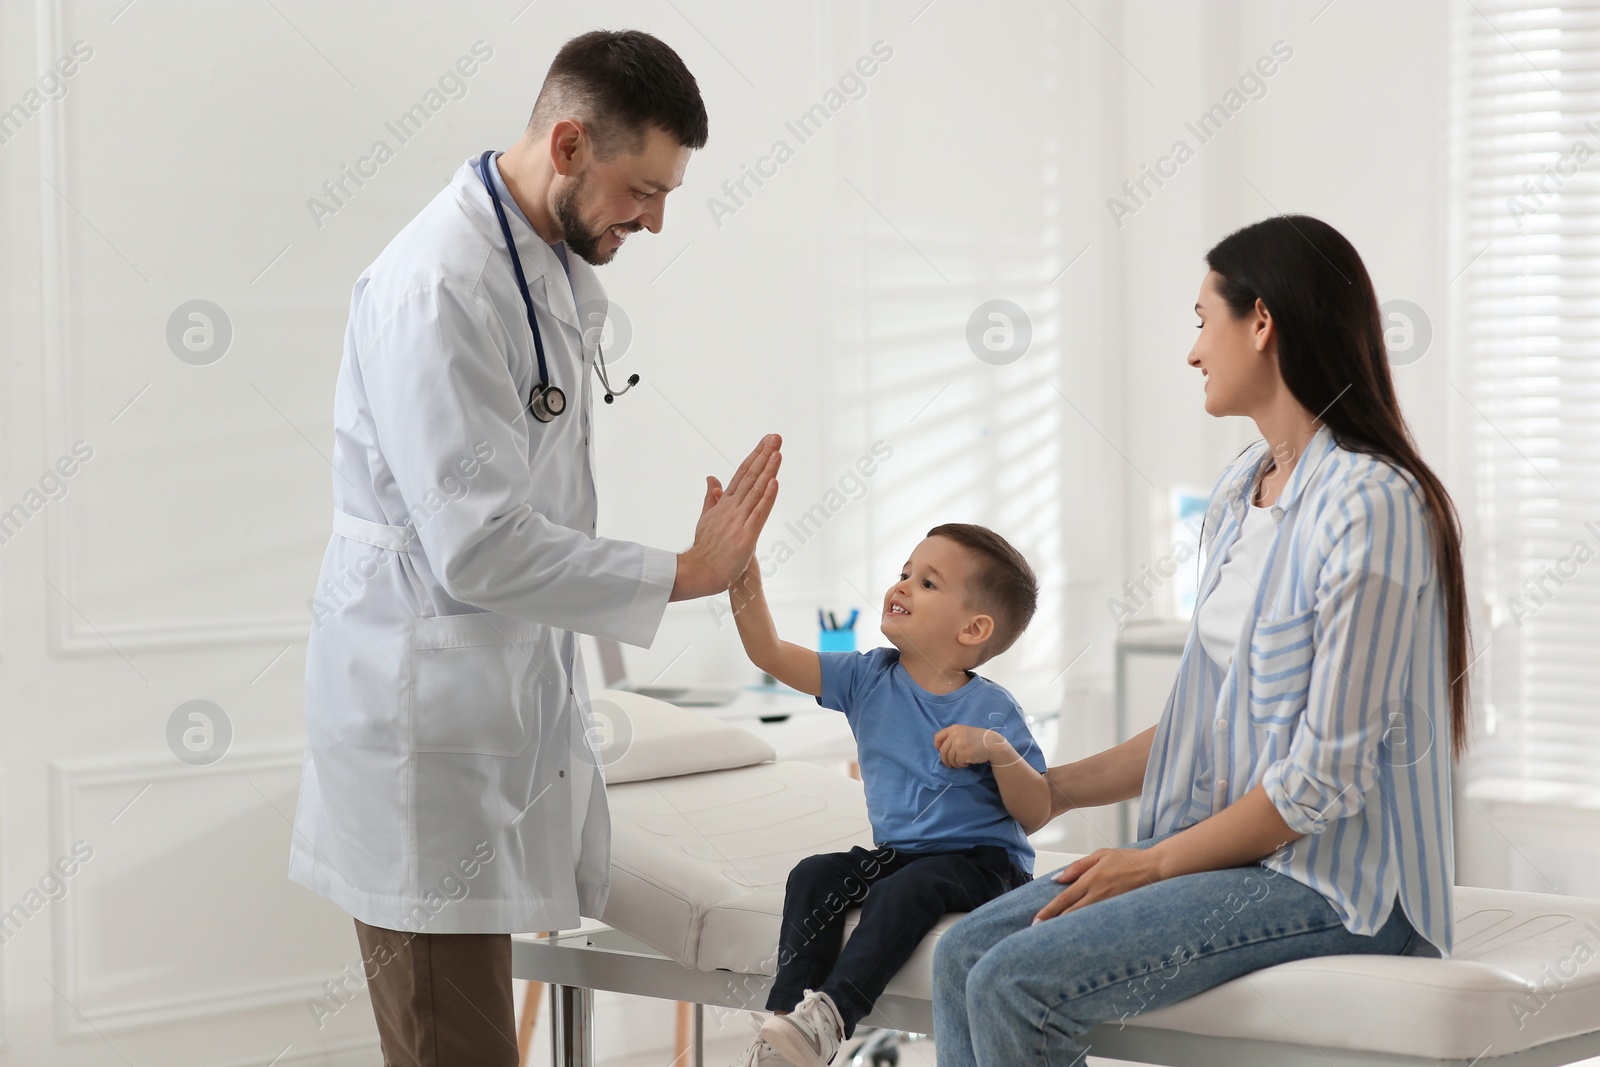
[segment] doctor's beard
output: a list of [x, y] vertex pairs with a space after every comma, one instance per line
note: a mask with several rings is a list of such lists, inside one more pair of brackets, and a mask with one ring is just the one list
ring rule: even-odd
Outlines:
[[[579, 173], [557, 199], [555, 206], [555, 214], [568, 249], [593, 266], [605, 265], [615, 256], [617, 248], [603, 254], [599, 251], [599, 241], [611, 227], [596, 231], [589, 229], [578, 213], [577, 201], [586, 181], [586, 173]], [[626, 233], [632, 233], [642, 229], [642, 223], [621, 224]]]

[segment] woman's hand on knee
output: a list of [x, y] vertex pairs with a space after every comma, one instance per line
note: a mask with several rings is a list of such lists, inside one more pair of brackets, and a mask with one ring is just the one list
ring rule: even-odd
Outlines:
[[1063, 890], [1036, 914], [1032, 922], [1036, 923], [1159, 881], [1161, 876], [1148, 849], [1100, 849], [1073, 862], [1053, 877], [1055, 881], [1068, 884]]

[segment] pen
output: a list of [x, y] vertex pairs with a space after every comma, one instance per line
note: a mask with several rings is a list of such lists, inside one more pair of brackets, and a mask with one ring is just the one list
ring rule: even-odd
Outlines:
[[837, 630], [841, 627], [838, 626], [837, 620], [832, 611], [828, 611], [828, 616], [830, 624], [829, 628], [833, 630]]
[[819, 630], [826, 630], [828, 627], [824, 615], [823, 609], [819, 608], [818, 611], [818, 620]]
[[859, 609], [852, 608], [844, 629], [853, 629], [859, 615]]

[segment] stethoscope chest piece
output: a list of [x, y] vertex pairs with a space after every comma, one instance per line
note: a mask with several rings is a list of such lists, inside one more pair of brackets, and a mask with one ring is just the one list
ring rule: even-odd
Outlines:
[[538, 421], [547, 423], [565, 412], [567, 405], [565, 394], [557, 385], [540, 385], [535, 387], [530, 407], [531, 412]]

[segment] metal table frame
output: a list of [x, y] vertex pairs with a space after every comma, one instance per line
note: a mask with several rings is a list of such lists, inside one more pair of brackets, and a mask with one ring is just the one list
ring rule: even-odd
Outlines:
[[[695, 1004], [691, 1067], [703, 1067], [703, 1005], [760, 1011], [773, 980], [767, 976], [689, 969], [623, 932], [604, 927], [575, 933], [513, 938], [513, 973], [515, 978], [551, 983], [552, 1061], [558, 1067], [594, 1067], [593, 991], [604, 990]], [[1600, 1055], [1600, 1031], [1501, 1056], [1483, 1054], [1475, 1059], [1444, 1059], [1336, 1049], [1257, 1040], [1196, 1035], [1139, 1025], [1123, 1026], [1107, 1023], [1090, 1032], [1088, 1044], [1095, 1057], [1168, 1067], [1561, 1067]], [[933, 1031], [931, 1001], [886, 994], [860, 1025], [927, 1034]]]

